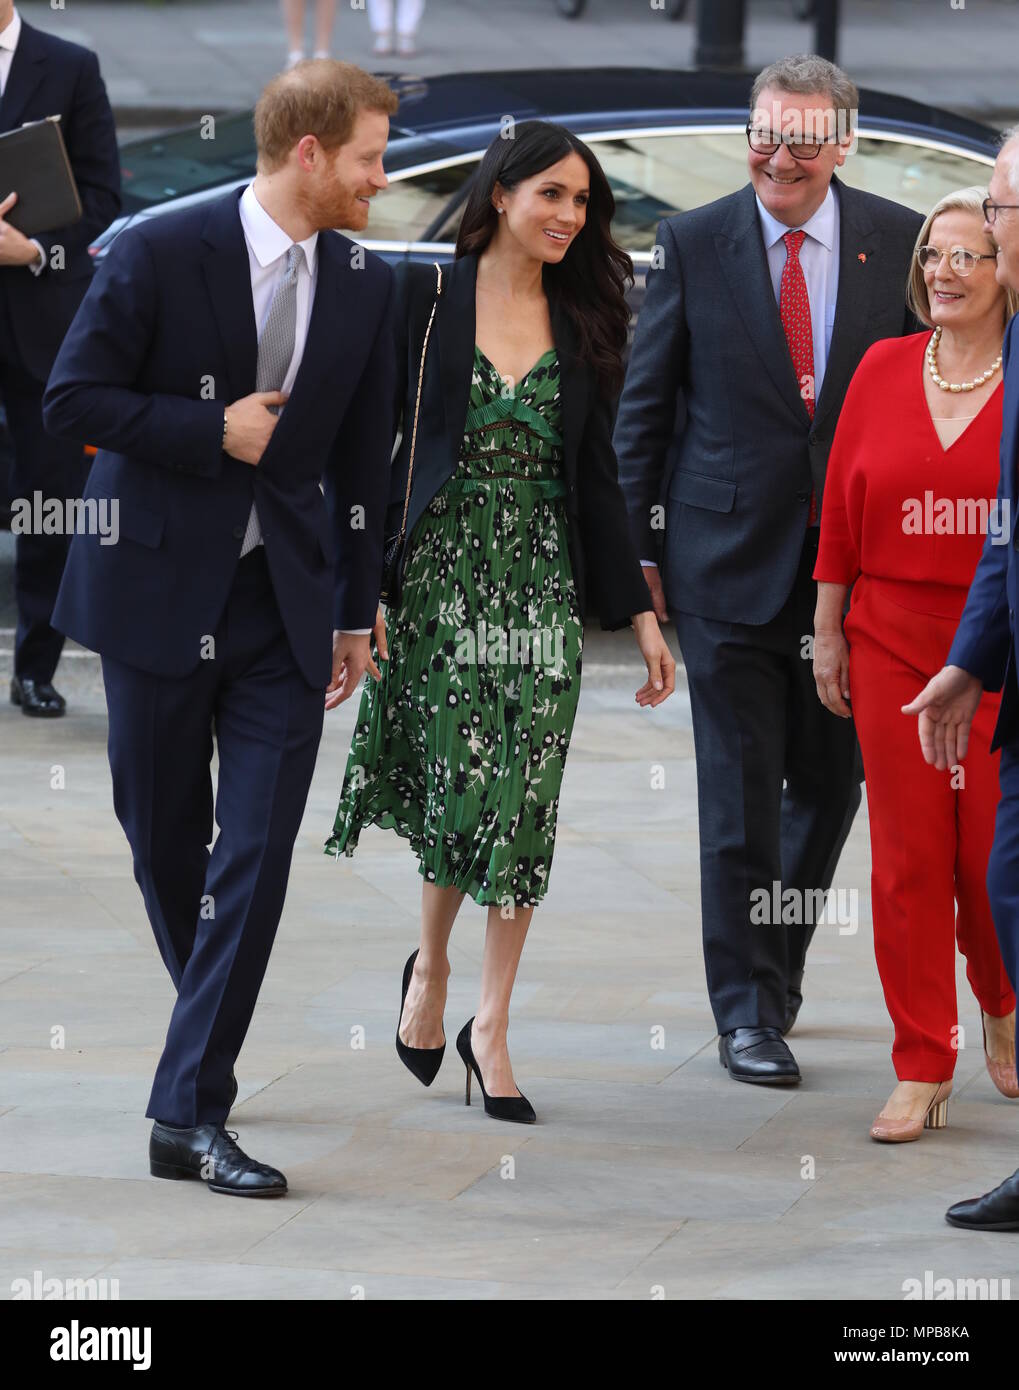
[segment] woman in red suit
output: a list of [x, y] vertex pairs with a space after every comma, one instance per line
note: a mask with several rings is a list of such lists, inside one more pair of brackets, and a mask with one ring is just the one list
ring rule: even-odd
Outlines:
[[[1019, 304], [995, 279], [995, 247], [984, 233], [981, 188], [950, 194], [936, 205], [919, 232], [908, 297], [912, 310], [934, 330], [874, 344], [865, 354], [847, 392], [828, 465], [817, 564], [814, 670], [820, 700], [835, 714], [855, 720], [866, 776], [872, 848], [872, 903], [876, 959], [895, 1033], [891, 1059], [899, 1082], [872, 1126], [871, 1137], [887, 1142], [908, 1141], [944, 1124], [960, 1038], [955, 987], [955, 939], [966, 958], [968, 980], [980, 1005], [988, 1071], [1002, 1094], [1019, 1097], [1013, 1040], [1015, 1000], [1001, 958], [984, 883], [998, 797], [998, 755], [989, 752], [999, 697], [985, 696], [975, 719], [966, 760], [948, 779], [925, 763], [915, 738], [904, 737], [902, 708], [944, 663], [988, 529], [1008, 544], [1010, 519], [999, 515], [996, 500], [1002, 415], [1001, 348], [1005, 322]], [[848, 586], [854, 587], [843, 629], [843, 606]]]

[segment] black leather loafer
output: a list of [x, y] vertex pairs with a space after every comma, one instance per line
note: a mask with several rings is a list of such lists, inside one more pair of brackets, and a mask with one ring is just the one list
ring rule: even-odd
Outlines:
[[720, 1062], [734, 1079], [750, 1083], [784, 1085], [796, 1084], [802, 1079], [796, 1062], [778, 1028], [738, 1028], [719, 1037]]
[[27, 677], [23, 678], [14, 677], [11, 681], [10, 693], [11, 703], [21, 707], [23, 714], [38, 717], [60, 717], [65, 713], [66, 703], [64, 699], [49, 682], [39, 682]]
[[999, 1186], [977, 1198], [965, 1200], [954, 1205], [946, 1212], [946, 1220], [949, 1224], [971, 1230], [1004, 1231], [1019, 1231], [1019, 1169], [1013, 1175], [1002, 1182]]
[[236, 1131], [228, 1131], [223, 1125], [209, 1124], [192, 1128], [178, 1128], [156, 1121], [151, 1132], [149, 1150], [151, 1175], [171, 1179], [194, 1179], [205, 1182], [211, 1191], [246, 1197], [272, 1197], [286, 1195], [288, 1182], [282, 1172], [249, 1158], [236, 1144]]

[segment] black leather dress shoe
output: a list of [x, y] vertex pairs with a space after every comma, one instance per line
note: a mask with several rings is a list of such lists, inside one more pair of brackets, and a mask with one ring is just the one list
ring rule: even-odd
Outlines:
[[192, 1128], [178, 1128], [155, 1121], [150, 1138], [150, 1171], [153, 1176], [170, 1179], [194, 1179], [206, 1182], [211, 1191], [247, 1197], [270, 1197], [286, 1195], [288, 1182], [282, 1172], [249, 1158], [236, 1144], [236, 1131], [228, 1131], [223, 1125], [209, 1124]]
[[27, 677], [23, 678], [14, 677], [11, 681], [10, 693], [11, 703], [20, 706], [25, 715], [40, 717], [60, 717], [65, 713], [66, 703], [64, 699], [49, 682], [40, 682]]
[[1019, 1230], [1019, 1169], [1013, 1175], [1005, 1180], [996, 1188], [980, 1197], [956, 1203], [946, 1213], [946, 1220], [953, 1225], [971, 1230], [1004, 1231]]
[[719, 1037], [720, 1062], [736, 1080], [760, 1084], [788, 1085], [799, 1083], [801, 1076], [796, 1061], [777, 1028], [769, 1027], [738, 1028]]

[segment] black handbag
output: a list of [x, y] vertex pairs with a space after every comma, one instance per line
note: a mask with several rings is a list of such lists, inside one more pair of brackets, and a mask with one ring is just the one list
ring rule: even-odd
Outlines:
[[427, 348], [438, 300], [442, 290], [442, 273], [440, 263], [434, 263], [436, 272], [436, 291], [424, 336], [419, 369], [408, 464], [408, 472], [400, 531], [384, 541], [382, 574], [380, 599], [389, 609], [398, 602], [403, 552], [406, 535], [406, 524], [411, 493], [417, 429]]

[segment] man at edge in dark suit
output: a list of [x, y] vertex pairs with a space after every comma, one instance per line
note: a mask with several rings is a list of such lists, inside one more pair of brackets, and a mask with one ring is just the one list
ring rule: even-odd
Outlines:
[[[87, 247], [120, 212], [120, 172], [114, 120], [94, 52], [25, 24], [10, 0], [0, 0], [0, 134], [26, 123], [57, 115], [81, 201], [83, 214], [75, 224], [27, 238], [4, 219], [17, 203], [17, 189], [0, 188], [0, 394], [14, 448], [11, 495], [30, 508], [37, 490], [44, 499], [79, 499], [88, 469], [80, 442], [55, 440], [43, 430], [41, 403], [46, 380], [64, 335], [91, 281], [94, 266]], [[67, 532], [48, 534], [15, 528], [15, 589], [17, 624], [11, 698], [27, 716], [60, 717], [66, 703], [52, 683], [65, 638], [50, 622], [69, 544]]]

